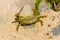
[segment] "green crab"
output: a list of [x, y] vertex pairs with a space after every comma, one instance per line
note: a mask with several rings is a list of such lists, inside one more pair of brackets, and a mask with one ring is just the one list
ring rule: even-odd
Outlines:
[[[32, 24], [35, 24], [36, 22], [38, 22], [38, 21], [41, 22], [41, 25], [43, 25], [43, 21], [40, 18], [43, 18], [47, 16], [40, 16], [40, 12], [38, 11], [38, 7], [41, 0], [39, 0], [38, 1], [36, 0], [36, 3], [35, 3], [35, 9], [31, 9], [29, 6], [28, 7], [26, 6], [21, 8], [21, 10], [15, 15], [16, 18], [15, 18], [15, 21], [12, 22], [13, 23], [17, 22], [18, 24], [16, 29], [18, 31], [19, 26], [27, 26], [27, 25], [32, 25]], [[24, 12], [27, 9], [27, 12]], [[27, 8], [24, 10], [24, 8]], [[28, 9], [30, 9], [29, 11]], [[27, 14], [29, 14], [27, 15]], [[39, 2], [39, 3], [38, 2]], [[24, 11], [23, 10], [24, 10]], [[31, 11], [30, 10], [31, 10]], [[23, 11], [23, 12], [22, 12]]]

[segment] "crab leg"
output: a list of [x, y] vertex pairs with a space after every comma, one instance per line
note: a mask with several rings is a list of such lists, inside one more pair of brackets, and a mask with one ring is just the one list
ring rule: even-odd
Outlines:
[[21, 22], [19, 22], [16, 28], [16, 31], [20, 30], [18, 29], [21, 24], [19, 23]]

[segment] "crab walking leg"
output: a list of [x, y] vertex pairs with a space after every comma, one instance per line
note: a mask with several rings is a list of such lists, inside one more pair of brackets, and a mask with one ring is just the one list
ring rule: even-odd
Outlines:
[[40, 18], [39, 21], [41, 24], [41, 26], [43, 26], [43, 22]]
[[20, 30], [18, 29], [21, 24], [20, 22], [19, 22], [16, 28], [16, 31]]
[[46, 16], [40, 16], [37, 18], [44, 18], [48, 16]]
[[40, 16], [38, 19], [41, 24], [42, 27], [43, 25], [43, 21], [39, 18], [45, 18], [47, 16]]

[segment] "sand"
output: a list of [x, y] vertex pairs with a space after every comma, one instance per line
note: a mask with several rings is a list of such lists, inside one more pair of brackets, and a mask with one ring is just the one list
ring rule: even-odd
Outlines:
[[[43, 23], [44, 25], [42, 26], [41, 25], [40, 22], [37, 22], [34, 26], [34, 27], [31, 28], [29, 27], [28, 28], [23, 28], [23, 26], [21, 26], [19, 27], [19, 31], [18, 32], [16, 32], [16, 26], [17, 26], [17, 23], [12, 24], [11, 22], [14, 21], [15, 16], [14, 16], [18, 12], [22, 6], [27, 4], [30, 4], [31, 5], [32, 3], [34, 4], [33, 1], [31, 0], [26, 3], [25, 0], [0, 0], [0, 40], [54, 40], [54, 39], [59, 40], [60, 37], [59, 36], [57, 37], [52, 34], [52, 32], [50, 32], [52, 30], [52, 28], [56, 27], [58, 25], [60, 24], [60, 18], [58, 18], [60, 16], [60, 12], [55, 12], [53, 10], [50, 9], [44, 12], [41, 12], [41, 15], [47, 15], [47, 17], [46, 18], [40, 19], [43, 20]], [[48, 36], [46, 35], [48, 31], [49, 32], [49, 35]], [[54, 21], [52, 20], [54, 18]], [[50, 27], [47, 26], [50, 25]], [[49, 38], [49, 37], [52, 37], [52, 38]], [[33, 2], [31, 3], [31, 1]], [[23, 5], [21, 5], [23, 3]], [[33, 6], [33, 5], [32, 5]], [[54, 37], [55, 37], [55, 38]]]

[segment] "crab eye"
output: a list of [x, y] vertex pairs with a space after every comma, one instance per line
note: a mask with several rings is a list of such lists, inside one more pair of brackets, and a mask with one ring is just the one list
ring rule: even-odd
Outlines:
[[15, 18], [15, 20], [20, 20], [17, 18]]

